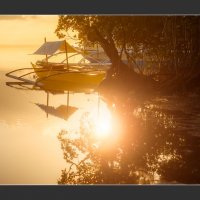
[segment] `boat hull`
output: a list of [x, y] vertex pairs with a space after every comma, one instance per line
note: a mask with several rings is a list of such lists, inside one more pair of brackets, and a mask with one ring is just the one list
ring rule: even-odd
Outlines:
[[75, 70], [59, 69], [55, 69], [51, 70], [42, 68], [41, 67], [33, 66], [34, 70], [37, 76], [37, 80], [40, 81], [49, 81], [62, 82], [75, 83], [87, 85], [87, 84], [96, 85], [100, 84], [101, 81], [105, 78], [106, 74], [106, 72], [104, 71], [81, 71]]

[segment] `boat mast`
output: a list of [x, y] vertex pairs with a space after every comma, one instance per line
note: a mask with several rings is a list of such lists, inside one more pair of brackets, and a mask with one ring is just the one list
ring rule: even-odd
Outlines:
[[97, 49], [97, 59], [99, 59], [99, 52], [98, 41], [97, 43], [97, 47], [96, 45]]
[[67, 117], [69, 113], [69, 90], [67, 93]]
[[65, 39], [65, 47], [66, 57], [67, 69], [68, 70], [69, 70], [68, 61], [67, 48], [67, 44]]
[[[48, 58], [46, 53], [46, 60], [48, 66]], [[44, 41], [46, 44], [46, 38], [45, 36]]]
[[[47, 107], [49, 107], [49, 92], [47, 90], [46, 94], [47, 92]], [[46, 113], [47, 119], [48, 117], [48, 109]]]

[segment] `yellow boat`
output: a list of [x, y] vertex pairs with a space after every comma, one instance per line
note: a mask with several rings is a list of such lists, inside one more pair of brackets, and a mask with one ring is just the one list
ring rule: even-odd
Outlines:
[[[46, 57], [47, 58], [40, 61], [37, 61], [35, 64], [31, 63], [36, 75], [37, 75], [37, 81], [50, 81], [61, 82], [76, 83], [97, 85], [105, 78], [106, 74], [106, 70], [108, 69], [106, 65], [103, 66], [98, 63], [69, 63], [68, 59], [69, 59], [68, 53], [72, 53], [76, 55], [81, 53], [76, 49], [70, 45], [64, 40], [65, 41], [46, 42], [35, 52], [32, 54], [41, 55], [46, 55]], [[49, 62], [49, 59], [53, 57], [53, 56], [57, 56], [64, 53], [65, 57], [65, 59], [61, 62]], [[62, 51], [56, 54], [55, 54], [58, 50]]]
[[[30, 84], [37, 85], [44, 85], [45, 81], [52, 84], [63, 85], [69, 84], [70, 85], [76, 85], [85, 87], [97, 87], [106, 76], [107, 71], [110, 67], [112, 65], [108, 62], [101, 61], [91, 56], [90, 57], [90, 53], [86, 53], [68, 44], [65, 40], [61, 41], [46, 42], [45, 40], [44, 44], [31, 55], [45, 55], [45, 58], [41, 60], [36, 62], [35, 64], [31, 63], [33, 68], [21, 68], [10, 72], [5, 75], [7, 76]], [[70, 62], [70, 59], [73, 57], [72, 61], [76, 55], [80, 57], [82, 56], [81, 60], [74, 62]], [[59, 58], [59, 62], [54, 60]], [[86, 56], [89, 59], [85, 59]]]
[[106, 76], [106, 72], [104, 71], [93, 71], [95, 70], [90, 71], [86, 71], [80, 70], [82, 71], [77, 70], [59, 69], [47, 69], [39, 67], [38, 67], [34, 64], [32, 64], [34, 70], [36, 75], [37, 75], [37, 82], [40, 81], [47, 81], [64, 82], [75, 83], [87, 85], [89, 84], [94, 85], [98, 85], [105, 77]]

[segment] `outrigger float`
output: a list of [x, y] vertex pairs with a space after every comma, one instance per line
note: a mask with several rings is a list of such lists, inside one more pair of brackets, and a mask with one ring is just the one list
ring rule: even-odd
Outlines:
[[[45, 55], [44, 59], [35, 63], [31, 63], [32, 67], [28, 68], [23, 68], [12, 71], [6, 74], [6, 76], [29, 84], [40, 86], [47, 85], [47, 83], [60, 85], [67, 84], [73, 84], [86, 87], [91, 87], [98, 86], [101, 82], [106, 76], [106, 71], [110, 68], [111, 64], [109, 61], [105, 60], [99, 58], [99, 52], [83, 50], [83, 51], [68, 44], [66, 40], [60, 41], [46, 42], [46, 38], [44, 43], [39, 49], [35, 51], [32, 55]], [[78, 55], [82, 58], [77, 62], [72, 62], [68, 61]], [[59, 56], [63, 59], [59, 62], [53, 62], [54, 58], [58, 58]], [[63, 58], [64, 54], [64, 60]]]

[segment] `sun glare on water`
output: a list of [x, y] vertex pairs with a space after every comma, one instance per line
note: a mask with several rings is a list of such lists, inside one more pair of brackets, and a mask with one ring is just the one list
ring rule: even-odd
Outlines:
[[111, 114], [108, 109], [104, 109], [102, 113], [98, 116], [97, 117], [94, 122], [95, 130], [94, 129], [94, 134], [95, 134], [97, 138], [103, 138], [108, 137], [111, 133], [112, 129]]
[[93, 129], [93, 133], [97, 139], [103, 139], [107, 138], [111, 135], [112, 131], [112, 118], [110, 110], [106, 107], [108, 106], [101, 106], [101, 109], [98, 110], [98, 112], [91, 112], [90, 115], [89, 120], [92, 125]]

